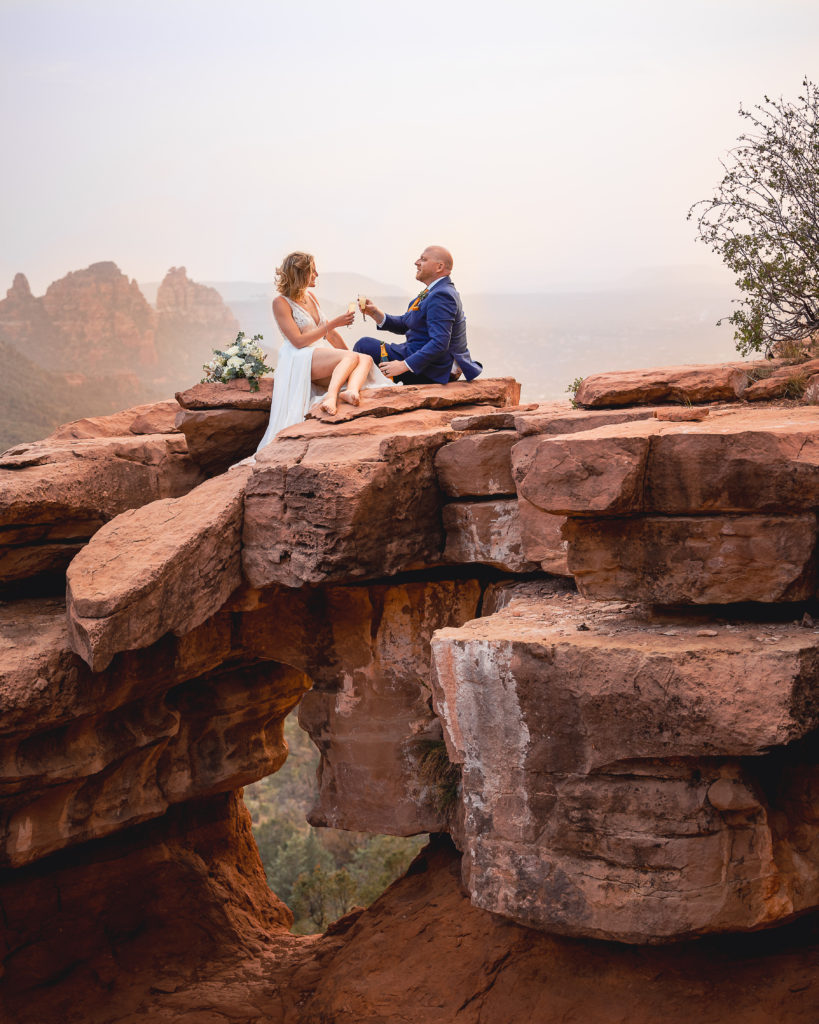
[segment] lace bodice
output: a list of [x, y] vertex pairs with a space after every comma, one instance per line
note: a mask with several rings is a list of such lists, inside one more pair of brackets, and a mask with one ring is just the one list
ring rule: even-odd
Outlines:
[[325, 323], [326, 320], [317, 301], [314, 299], [319, 316], [318, 324], [304, 308], [286, 296], [284, 296], [290, 306], [294, 320], [301, 334]]

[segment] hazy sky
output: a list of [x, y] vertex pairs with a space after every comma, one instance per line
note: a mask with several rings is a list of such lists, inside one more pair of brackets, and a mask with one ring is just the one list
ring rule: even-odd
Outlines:
[[763, 94], [796, 96], [803, 76], [819, 79], [819, 4], [814, 0], [687, 0], [673, 5], [641, 0], [495, 0], [437, 0], [427, 5], [364, 0], [293, 3], [257, 0], [0, 0], [0, 104], [3, 156], [0, 166], [0, 296], [17, 270], [25, 271], [36, 293], [67, 271], [109, 258], [137, 280], [159, 280], [170, 265], [184, 265], [197, 280], [266, 280], [282, 254], [298, 247], [315, 253], [320, 270], [353, 271], [410, 287], [415, 256], [426, 243], [445, 243], [456, 255], [455, 279], [462, 290], [541, 290], [611, 280], [643, 267], [712, 262], [684, 218], [689, 204], [707, 195], [720, 176], [718, 160], [742, 129], [736, 106], [761, 101]]

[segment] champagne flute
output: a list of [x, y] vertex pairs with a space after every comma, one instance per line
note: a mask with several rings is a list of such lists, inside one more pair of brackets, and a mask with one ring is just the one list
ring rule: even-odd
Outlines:
[[362, 318], [366, 324], [366, 318], [365, 313], [366, 305], [368, 300], [366, 296], [358, 295], [358, 306], [362, 313]]
[[[356, 309], [356, 302], [349, 302], [347, 308], [347, 313], [354, 313]], [[352, 326], [352, 323], [347, 325], [348, 328]]]

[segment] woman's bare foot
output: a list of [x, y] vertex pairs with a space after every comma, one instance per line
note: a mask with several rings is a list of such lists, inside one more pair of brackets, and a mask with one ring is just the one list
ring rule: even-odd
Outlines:
[[327, 414], [333, 416], [337, 414], [337, 406], [335, 401], [328, 399], [326, 399], [320, 403], [320, 409]]
[[349, 390], [342, 391], [339, 396], [341, 400], [353, 406], [360, 406], [360, 396], [359, 391], [347, 389]]

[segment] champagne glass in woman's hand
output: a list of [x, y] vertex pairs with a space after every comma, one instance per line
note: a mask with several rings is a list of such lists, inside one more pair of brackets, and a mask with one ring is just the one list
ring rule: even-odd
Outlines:
[[348, 314], [352, 314], [351, 322], [347, 324], [348, 327], [351, 326], [354, 320], [354, 316], [356, 309], [356, 303], [351, 301], [348, 305], [347, 310]]
[[[334, 318], [328, 322], [328, 330], [333, 330], [343, 326], [347, 327], [353, 323], [355, 314], [349, 310]], [[354, 304], [351, 304], [355, 309]]]

